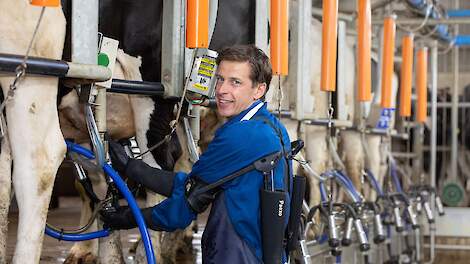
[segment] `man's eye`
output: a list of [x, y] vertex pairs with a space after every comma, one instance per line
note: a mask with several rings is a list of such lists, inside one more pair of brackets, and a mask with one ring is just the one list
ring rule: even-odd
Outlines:
[[216, 81], [219, 82], [223, 82], [224, 80], [222, 77], [218, 76], [216, 76]]
[[237, 86], [241, 85], [241, 82], [238, 80], [232, 80], [232, 84]]

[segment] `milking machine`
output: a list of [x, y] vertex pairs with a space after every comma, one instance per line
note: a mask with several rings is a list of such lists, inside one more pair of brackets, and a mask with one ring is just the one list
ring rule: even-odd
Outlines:
[[[127, 201], [133, 213], [139, 229], [142, 239], [147, 258], [147, 263], [156, 263], [155, 255], [154, 254], [151, 240], [146, 225], [136, 201], [126, 184], [115, 170], [108, 164], [105, 163], [102, 167], [105, 174], [110, 178], [108, 181], [109, 185], [107, 197], [103, 203], [98, 203], [97, 207], [103, 207], [103, 210], [115, 210], [117, 200], [118, 190]], [[105, 229], [85, 234], [68, 232], [63, 229], [58, 230], [49, 225], [46, 225], [46, 234], [57, 239], [68, 241], [81, 241], [99, 238], [108, 236], [110, 233], [110, 229]], [[88, 159], [94, 159], [95, 155], [89, 150], [69, 141], [66, 141], [68, 152], [74, 152], [83, 156]], [[82, 174], [81, 179], [82, 181], [84, 179]]]

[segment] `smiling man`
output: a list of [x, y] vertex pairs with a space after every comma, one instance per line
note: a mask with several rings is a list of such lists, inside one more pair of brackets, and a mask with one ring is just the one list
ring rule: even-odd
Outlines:
[[[203, 211], [212, 203], [210, 215], [202, 239], [203, 263], [262, 263], [266, 256], [274, 252], [263, 252], [262, 237], [260, 192], [268, 187], [279, 192], [284, 191], [285, 211], [289, 212], [289, 199], [288, 192], [292, 176], [290, 160], [284, 157], [290, 152], [290, 141], [285, 128], [268, 110], [262, 99], [267, 91], [272, 77], [272, 72], [268, 57], [259, 49], [253, 45], [240, 45], [226, 48], [219, 52], [216, 92], [217, 109], [220, 115], [230, 119], [216, 131], [214, 139], [188, 174], [180, 172], [174, 173], [152, 168], [139, 160], [129, 159], [120, 145], [110, 142], [110, 153], [114, 168], [150, 189], [168, 197], [159, 204], [142, 210], [145, 220], [151, 229], [169, 231], [185, 228], [195, 219], [197, 214]], [[106, 225], [115, 229], [126, 229], [136, 227], [135, 221], [128, 207], [122, 207], [114, 213], [102, 212], [103, 219]], [[268, 177], [251, 165], [276, 151], [285, 154], [270, 172]], [[275, 253], [275, 263], [281, 263], [282, 249]], [[284, 227], [287, 225], [288, 213], [284, 216]]]

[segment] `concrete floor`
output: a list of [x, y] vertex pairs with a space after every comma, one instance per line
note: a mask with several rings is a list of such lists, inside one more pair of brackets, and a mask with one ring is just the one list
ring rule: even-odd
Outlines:
[[[71, 228], [77, 227], [79, 223], [81, 200], [77, 197], [60, 197], [60, 207], [57, 209], [50, 210], [48, 216], [48, 222], [56, 227]], [[63, 263], [67, 256], [69, 251], [73, 244], [73, 242], [59, 241], [46, 235], [45, 234], [40, 264], [52, 264]], [[18, 218], [18, 211], [14, 204], [10, 210], [9, 219], [8, 232], [7, 249], [8, 261], [10, 261], [14, 252], [14, 248], [16, 243], [16, 238]], [[123, 247], [124, 256], [127, 263], [132, 263], [132, 254], [129, 253], [129, 249], [137, 239], [139, 234], [137, 229], [121, 231], [121, 240]]]
[[[79, 197], [60, 197], [60, 207], [49, 211], [48, 218], [48, 222], [56, 227], [71, 228], [77, 227], [80, 215], [80, 207], [81, 203]], [[73, 244], [72, 242], [63, 241], [59, 241], [46, 235], [44, 240], [40, 264], [54, 264], [63, 263], [67, 256], [69, 251]], [[434, 263], [453, 263], [451, 264], [469, 263], [470, 255], [470, 251], [464, 250], [456, 250], [452, 251], [446, 250], [437, 250], [437, 255]], [[14, 250], [16, 239], [18, 216], [18, 210], [14, 204], [10, 210], [9, 219], [7, 249], [8, 261], [11, 261]], [[133, 263], [133, 254], [128, 251], [138, 239], [139, 234], [137, 229], [121, 231], [121, 240], [123, 247], [123, 252], [127, 264]], [[468, 245], [470, 244], [470, 240], [452, 239], [443, 240], [438, 240], [437, 243], [442, 243]], [[348, 263], [344, 259], [342, 263]]]

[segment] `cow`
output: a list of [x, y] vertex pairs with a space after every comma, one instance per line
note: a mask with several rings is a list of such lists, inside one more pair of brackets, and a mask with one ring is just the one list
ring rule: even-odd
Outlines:
[[[5, 108], [8, 139], [3, 141], [1, 157], [2, 163], [1, 180], [2, 186], [0, 216], [1, 231], [0, 238], [0, 262], [5, 263], [5, 258], [6, 220], [10, 196], [9, 186], [13, 183], [19, 207], [19, 222], [16, 246], [12, 263], [39, 263], [47, 212], [55, 176], [58, 168], [64, 157], [66, 150], [65, 142], [60, 129], [56, 104], [58, 77], [40, 77], [27, 75], [17, 85], [14, 95], [6, 104]], [[30, 0], [0, 0], [0, 53], [25, 54], [41, 13], [41, 8], [30, 5]], [[60, 8], [46, 8], [40, 25], [30, 51], [29, 55], [61, 60], [65, 33], [65, 18]], [[7, 95], [14, 77], [2, 75], [0, 79], [3, 94]], [[4, 165], [8, 159], [8, 142], [10, 147], [13, 164], [13, 170], [10, 177], [10, 165]]]

